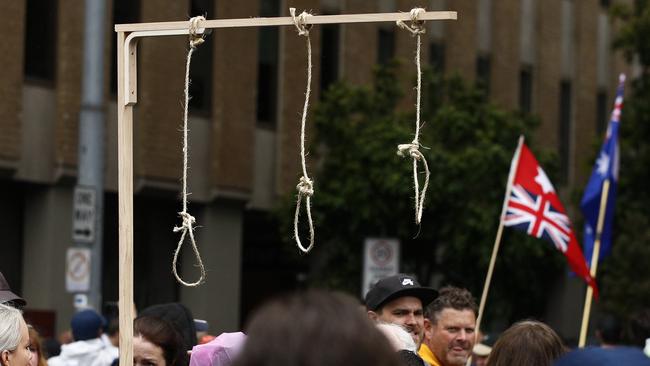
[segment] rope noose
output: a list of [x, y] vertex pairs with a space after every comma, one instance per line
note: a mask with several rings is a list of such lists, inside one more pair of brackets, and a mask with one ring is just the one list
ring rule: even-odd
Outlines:
[[[177, 281], [182, 284], [189, 287], [197, 286], [203, 283], [206, 275], [205, 270], [193, 233], [196, 220], [192, 215], [187, 212], [187, 195], [188, 147], [188, 119], [189, 97], [189, 73], [192, 55], [198, 45], [204, 42], [203, 36], [198, 34], [200, 22], [206, 20], [202, 15], [189, 19], [189, 43], [190, 47], [187, 57], [185, 74], [184, 97], [183, 136], [183, 164], [182, 191], [183, 210], [178, 214], [182, 219], [182, 225], [179, 227], [174, 227], [172, 232], [182, 232], [173, 257], [172, 271]], [[200, 269], [200, 278], [195, 282], [189, 283], [180, 278], [177, 272], [177, 259], [185, 239], [188, 234]]]
[[[304, 253], [308, 253], [312, 248], [314, 244], [314, 228], [311, 213], [311, 198], [314, 192], [313, 182], [307, 174], [305, 152], [305, 127], [311, 89], [312, 69], [312, 55], [309, 31], [310, 27], [306, 22], [306, 18], [312, 15], [304, 11], [300, 15], [296, 16], [296, 8], [290, 8], [290, 13], [299, 35], [300, 36], [306, 36], [308, 62], [307, 69], [307, 83], [303, 110], [301, 122], [301, 134], [300, 138], [301, 148], [301, 161], [303, 174], [297, 185], [298, 192], [294, 220], [294, 235], [298, 248]], [[308, 248], [304, 247], [301, 242], [298, 228], [301, 204], [304, 197], [309, 227], [310, 238]]]
[[[422, 8], [413, 8], [410, 13], [411, 21], [409, 25], [399, 19], [396, 23], [399, 27], [409, 31], [416, 37], [417, 41], [416, 55], [415, 60], [417, 68], [417, 91], [415, 136], [412, 142], [407, 144], [399, 144], [397, 154], [404, 157], [410, 156], [413, 160], [413, 171], [415, 195], [415, 222], [419, 225], [421, 220], [426, 191], [428, 187], [430, 172], [426, 159], [420, 150], [419, 135], [421, 124], [420, 125], [421, 93], [421, 65], [420, 63], [421, 35], [425, 33], [424, 21], [419, 20], [419, 15], [426, 11]], [[425, 181], [421, 191], [419, 190], [418, 165], [418, 161], [422, 161], [425, 169]]]

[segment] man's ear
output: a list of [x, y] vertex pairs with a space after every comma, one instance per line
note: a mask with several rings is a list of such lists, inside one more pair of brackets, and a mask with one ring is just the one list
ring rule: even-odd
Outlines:
[[373, 321], [377, 321], [377, 320], [379, 316], [377, 313], [371, 310], [368, 310], [367, 313], [368, 317]]
[[424, 324], [423, 322], [424, 331], [424, 335], [425, 339], [432, 339], [433, 337], [433, 325], [430, 319], [426, 318], [424, 318]]

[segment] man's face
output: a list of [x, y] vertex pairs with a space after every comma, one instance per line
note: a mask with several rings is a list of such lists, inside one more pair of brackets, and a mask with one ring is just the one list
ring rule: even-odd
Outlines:
[[401, 325], [410, 333], [418, 348], [423, 340], [424, 332], [424, 322], [422, 302], [417, 297], [405, 296], [393, 300], [385, 304], [382, 309], [378, 312], [369, 311], [369, 316], [374, 320]]
[[440, 362], [445, 366], [462, 366], [466, 364], [467, 360], [471, 353], [476, 340], [475, 328], [476, 324], [476, 317], [474, 312], [468, 309], [462, 310], [457, 310], [450, 308], [446, 308], [441, 311], [432, 321], [430, 329], [427, 329], [427, 344]]

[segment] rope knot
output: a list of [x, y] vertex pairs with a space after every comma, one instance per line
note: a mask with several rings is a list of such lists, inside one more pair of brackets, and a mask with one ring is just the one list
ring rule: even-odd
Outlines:
[[409, 156], [413, 158], [414, 159], [419, 160], [423, 159], [423, 155], [419, 150], [419, 145], [420, 144], [415, 141], [411, 142], [413, 143], [405, 144], [399, 144], [398, 147], [397, 154], [400, 156], [405, 157]]
[[404, 21], [400, 20], [396, 21], [396, 25], [403, 29], [407, 30], [414, 35], [418, 35], [426, 33], [426, 30], [424, 26], [424, 21], [419, 19], [420, 14], [427, 12], [424, 8], [413, 8], [410, 12], [410, 25], [407, 25]]
[[196, 219], [192, 215], [187, 212], [179, 212], [179, 215], [182, 219], [182, 225], [179, 227], [175, 227], [173, 228], [173, 232], [178, 232], [184, 230], [193, 230], [193, 226], [196, 222]]
[[291, 16], [300, 36], [309, 36], [309, 30], [311, 29], [311, 25], [306, 23], [306, 18], [312, 16], [309, 12], [304, 11], [296, 17], [296, 8], [289, 8]]
[[302, 176], [297, 186], [297, 190], [298, 190], [300, 195], [304, 196], [309, 197], [313, 196], [314, 193], [313, 184], [312, 180], [305, 176]]
[[[205, 18], [202, 16], [192, 17], [189, 21], [189, 43], [191, 48], [195, 48], [204, 42], [203, 33], [202, 28], [200, 28], [200, 22], [205, 21]], [[201, 31], [201, 34], [198, 32]]]

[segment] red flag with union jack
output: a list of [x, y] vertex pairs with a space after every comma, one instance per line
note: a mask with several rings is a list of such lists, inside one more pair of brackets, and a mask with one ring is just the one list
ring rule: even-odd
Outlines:
[[593, 288], [596, 298], [598, 293], [595, 280], [591, 276], [582, 252], [572, 229], [570, 221], [562, 204], [552, 184], [534, 156], [525, 144], [521, 143], [519, 151], [515, 155], [512, 165], [514, 176], [509, 186], [510, 193], [507, 199], [504, 225], [525, 231], [532, 236], [550, 241], [559, 250], [565, 255], [572, 270], [575, 274], [584, 279], [587, 284]]

